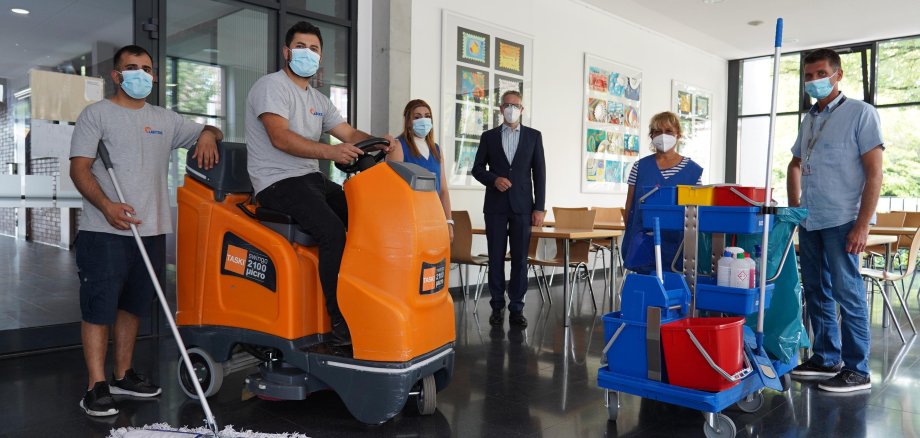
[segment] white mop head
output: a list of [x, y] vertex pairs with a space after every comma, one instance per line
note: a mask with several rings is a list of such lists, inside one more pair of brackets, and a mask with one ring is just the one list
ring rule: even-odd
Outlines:
[[[156, 423], [158, 424], [146, 425], [140, 428], [118, 428], [111, 431], [108, 438], [201, 438], [210, 436], [210, 431], [204, 427], [193, 428], [187, 427], [183, 427], [176, 429], [165, 423]], [[254, 432], [250, 430], [246, 430], [236, 431], [232, 425], [228, 425], [219, 434], [220, 438], [309, 438], [305, 435], [297, 433], [277, 433], [279, 434]]]

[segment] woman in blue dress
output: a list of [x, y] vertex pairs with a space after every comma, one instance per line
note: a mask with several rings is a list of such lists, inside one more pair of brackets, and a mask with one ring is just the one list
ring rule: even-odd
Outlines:
[[[687, 157], [681, 156], [677, 151], [676, 147], [682, 136], [681, 127], [677, 115], [671, 112], [664, 112], [654, 115], [649, 124], [649, 134], [655, 153], [636, 161], [632, 167], [627, 181], [628, 189], [624, 215], [627, 223], [622, 246], [625, 268], [640, 273], [649, 273], [655, 270], [653, 237], [642, 226], [642, 218], [639, 206], [641, 198], [656, 186], [669, 187], [680, 185], [700, 185], [703, 168]], [[662, 231], [662, 265], [668, 268], [681, 242], [682, 233], [678, 231]]]
[[401, 161], [416, 164], [435, 174], [436, 178], [436, 187], [447, 221], [451, 242], [454, 236], [450, 199], [444, 168], [444, 162], [440, 147], [434, 142], [432, 108], [423, 100], [417, 99], [409, 101], [404, 110], [404, 125], [402, 134], [396, 138], [400, 141], [401, 147], [391, 148], [387, 158], [391, 161]]

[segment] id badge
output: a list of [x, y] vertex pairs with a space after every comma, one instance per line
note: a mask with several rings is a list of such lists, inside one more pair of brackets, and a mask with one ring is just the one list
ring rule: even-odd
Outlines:
[[805, 163], [803, 170], [803, 175], [808, 176], [812, 175], [812, 165], [811, 167], [810, 163]]

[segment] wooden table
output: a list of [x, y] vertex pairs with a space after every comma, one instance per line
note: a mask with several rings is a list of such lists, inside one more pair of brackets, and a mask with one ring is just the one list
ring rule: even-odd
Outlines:
[[[623, 230], [615, 230], [595, 229], [591, 230], [548, 227], [531, 227], [531, 237], [556, 239], [560, 239], [564, 241], [563, 252], [563, 302], [565, 306], [564, 311], [564, 327], [568, 327], [570, 323], [570, 309], [568, 305], [568, 279], [570, 260], [570, 242], [580, 240], [602, 240], [609, 239], [611, 254], [615, 252], [616, 238], [623, 235]], [[613, 302], [616, 296], [616, 289], [612, 278], [608, 285], [609, 289], [611, 310], [615, 308]], [[472, 229], [473, 234], [485, 235], [485, 228], [476, 227]]]
[[[594, 230], [617, 230], [624, 231], [626, 227], [625, 223], [620, 222], [618, 223], [611, 222], [607, 223], [594, 223]], [[544, 221], [544, 227], [555, 227], [555, 221]]]

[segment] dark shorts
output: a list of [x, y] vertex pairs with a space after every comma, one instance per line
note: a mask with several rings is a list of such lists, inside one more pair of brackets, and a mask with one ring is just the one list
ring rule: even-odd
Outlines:
[[[97, 232], [80, 231], [75, 242], [76, 259], [80, 283], [80, 299], [82, 320], [94, 324], [107, 325], [114, 324], [118, 310], [124, 310], [140, 317], [146, 317], [150, 312], [152, 299], [155, 294], [155, 289], [133, 236], [126, 236]], [[161, 285], [165, 282], [165, 235], [142, 237], [147, 252]]]

